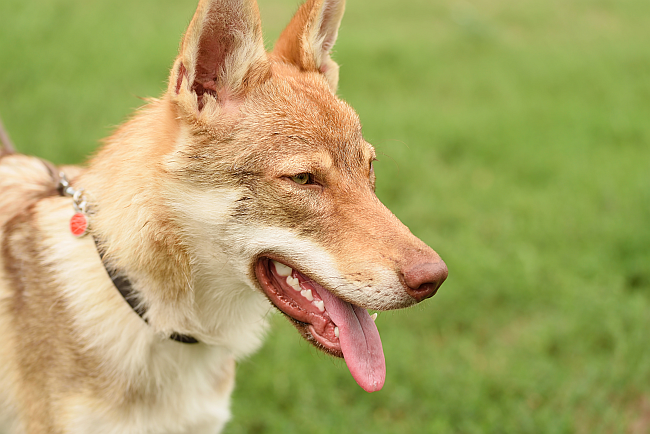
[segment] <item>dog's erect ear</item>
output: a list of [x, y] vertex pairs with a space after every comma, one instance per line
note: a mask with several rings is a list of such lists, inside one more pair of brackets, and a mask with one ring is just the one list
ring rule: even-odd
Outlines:
[[201, 0], [181, 44], [180, 55], [174, 66], [170, 80], [170, 89], [177, 94], [185, 92], [196, 95], [196, 102], [199, 110], [213, 101], [222, 105], [228, 102], [242, 97], [248, 89], [265, 80], [269, 74], [269, 66], [263, 43], [259, 11], [255, 0]]
[[285, 61], [293, 64], [306, 71], [318, 71], [324, 74], [333, 92], [336, 92], [338, 81], [338, 65], [330, 58], [330, 52], [336, 40], [340, 23], [345, 9], [345, 0], [307, 0], [299, 9], [287, 27], [281, 35], [274, 49], [274, 54]]

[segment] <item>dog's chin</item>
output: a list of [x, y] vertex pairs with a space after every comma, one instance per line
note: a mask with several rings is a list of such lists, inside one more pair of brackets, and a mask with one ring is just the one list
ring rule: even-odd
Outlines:
[[338, 329], [325, 309], [325, 305], [316, 288], [323, 289], [317, 283], [282, 260], [268, 257], [261, 257], [255, 265], [255, 273], [259, 283], [264, 292], [273, 305], [289, 318], [296, 328], [305, 339], [324, 352], [336, 357], [343, 357]]

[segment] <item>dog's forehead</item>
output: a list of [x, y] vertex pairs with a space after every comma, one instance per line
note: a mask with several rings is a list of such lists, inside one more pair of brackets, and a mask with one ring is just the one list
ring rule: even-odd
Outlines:
[[334, 166], [366, 165], [375, 156], [373, 147], [363, 139], [361, 124], [357, 114], [349, 105], [332, 94], [324, 80], [317, 74], [303, 74], [284, 74], [276, 77], [260, 90], [254, 101], [247, 109], [249, 122], [245, 122], [249, 131], [254, 130], [257, 137], [265, 137], [267, 143], [277, 150], [285, 150], [294, 154], [319, 155], [321, 161], [331, 160]]

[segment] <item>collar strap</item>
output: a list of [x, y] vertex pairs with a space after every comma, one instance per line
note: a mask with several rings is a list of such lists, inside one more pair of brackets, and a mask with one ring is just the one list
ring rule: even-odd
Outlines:
[[[143, 304], [138, 302], [137, 294], [130, 281], [127, 277], [114, 271], [113, 267], [108, 267], [104, 257], [105, 252], [101, 247], [96, 237], [93, 237], [96, 247], [105, 269], [112, 281], [114, 285], [119, 292], [132, 309], [136, 313], [142, 318], [144, 322], [148, 324], [148, 321], [145, 317], [147, 310]], [[198, 340], [191, 336], [177, 333], [172, 333], [169, 338], [178, 342], [192, 344], [198, 343]]]
[[[137, 294], [130, 281], [125, 275], [118, 272], [112, 267], [107, 266], [107, 263], [104, 258], [105, 252], [97, 238], [93, 236], [96, 248], [106, 271], [113, 283], [115, 287], [133, 310], [136, 313], [148, 324], [148, 320], [144, 317], [147, 311], [146, 306], [138, 302]], [[61, 196], [73, 196], [75, 210], [79, 213], [86, 214], [86, 202], [81, 193], [83, 190], [76, 190], [71, 187], [63, 172], [61, 172], [57, 178], [53, 177], [57, 182], [57, 190]], [[178, 342], [190, 344], [194, 344], [199, 342], [197, 339], [191, 336], [173, 332], [168, 338]], [[51, 174], [56, 172], [51, 170], [50, 166], [46, 165]], [[79, 201], [81, 196], [81, 207]]]

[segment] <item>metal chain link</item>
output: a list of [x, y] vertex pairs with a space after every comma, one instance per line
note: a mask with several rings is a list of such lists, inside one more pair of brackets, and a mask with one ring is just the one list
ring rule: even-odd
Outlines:
[[87, 215], [87, 209], [88, 203], [84, 194], [84, 188], [74, 189], [70, 184], [64, 172], [59, 172], [59, 182], [58, 189], [63, 196], [72, 197], [73, 201], [73, 205], [76, 211]]

